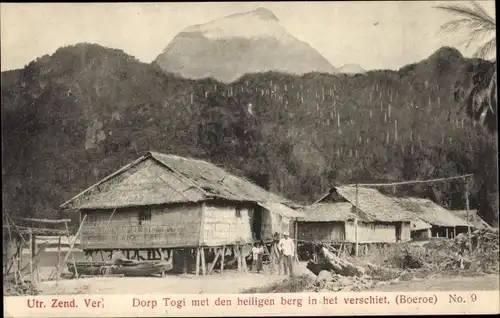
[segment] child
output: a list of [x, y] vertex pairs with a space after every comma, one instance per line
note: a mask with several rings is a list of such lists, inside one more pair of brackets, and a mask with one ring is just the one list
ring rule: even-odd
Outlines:
[[260, 242], [256, 242], [258, 243], [255, 243], [253, 248], [252, 249], [252, 260], [253, 258], [252, 264], [252, 268], [256, 268], [255, 269], [259, 274], [262, 269], [262, 260], [263, 252], [264, 252], [262, 244]]

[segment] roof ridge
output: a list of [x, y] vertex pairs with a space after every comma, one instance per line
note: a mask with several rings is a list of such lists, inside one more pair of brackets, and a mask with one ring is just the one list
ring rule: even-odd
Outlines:
[[117, 170], [92, 185], [71, 198], [60, 205], [60, 209], [65, 207], [71, 202], [77, 199], [87, 193], [93, 190], [100, 185], [111, 179], [135, 166], [143, 161], [148, 159], [151, 155], [150, 151], [137, 159], [123, 166]]
[[[199, 185], [195, 182], [178, 171], [165, 162], [161, 160], [162, 159], [154, 156], [158, 154], [163, 155], [165, 155], [160, 153], [150, 152], [152, 156], [153, 160], [154, 159], [169, 169], [177, 175], [182, 182], [189, 183], [195, 188], [202, 193], [203, 196], [209, 197], [209, 194]], [[175, 156], [182, 159], [184, 159], [184, 157], [179, 156]]]
[[[153, 151], [149, 151], [153, 156], [157, 155], [180, 159], [181, 160], [190, 161], [198, 163], [202, 163], [210, 166], [219, 169], [228, 175], [227, 177], [234, 179], [239, 179], [249, 184], [254, 187], [256, 187], [270, 194], [275, 196], [280, 197], [285, 201], [282, 202], [292, 202], [286, 198], [272, 192], [266, 189], [261, 186], [256, 184], [246, 176], [237, 175], [230, 171], [226, 168], [220, 166], [220, 165], [207, 161], [207, 160], [190, 157], [186, 157], [172, 154], [165, 154]], [[161, 158], [156, 158], [156, 159], [161, 161]], [[252, 199], [246, 197], [244, 199]], [[200, 188], [200, 185], [195, 184]], [[206, 192], [203, 194], [208, 195]], [[194, 183], [191, 179], [190, 181]], [[168, 165], [162, 162], [163, 164]], [[169, 166], [173, 170], [173, 169]]]

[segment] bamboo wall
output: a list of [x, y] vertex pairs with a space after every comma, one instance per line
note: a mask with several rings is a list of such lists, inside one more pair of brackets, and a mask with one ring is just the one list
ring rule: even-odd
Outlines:
[[220, 205], [206, 205], [203, 209], [203, 235], [201, 241], [202, 245], [211, 246], [216, 246], [236, 244], [250, 243], [253, 241], [251, 228], [250, 209], [247, 207], [239, 207], [239, 213], [237, 213], [237, 205], [228, 205], [224, 206]]
[[417, 241], [420, 240], [422, 241], [430, 239], [432, 235], [431, 234], [431, 229], [422, 229], [424, 230], [419, 230], [411, 231], [411, 237], [412, 239]]
[[[359, 222], [358, 227], [358, 243], [396, 243], [396, 229], [397, 223], [371, 223]], [[345, 230], [346, 232], [346, 241], [351, 242], [356, 242], [356, 228], [354, 222], [347, 222]], [[410, 222], [403, 222], [401, 228], [401, 241], [410, 241]]]
[[[81, 211], [88, 215], [83, 226], [81, 242], [82, 249], [130, 248], [162, 248], [192, 246], [197, 246], [200, 238], [201, 205], [156, 206], [152, 207], [147, 206], [122, 209], [117, 209], [110, 220], [113, 210]], [[142, 211], [151, 211], [151, 220], [143, 220], [139, 226], [139, 215]]]
[[[139, 249], [208, 246], [216, 246], [252, 243], [252, 206], [229, 202], [224, 204], [218, 203], [188, 205], [148, 206], [117, 209], [111, 218], [113, 210], [102, 210], [82, 211], [87, 217], [82, 228], [81, 249]], [[263, 240], [269, 240], [273, 238], [274, 233], [282, 233], [287, 230], [294, 238], [294, 224], [290, 219], [264, 209], [262, 213], [261, 235]], [[139, 214], [151, 210], [151, 219], [139, 221]]]
[[264, 209], [262, 219], [262, 230], [261, 234], [264, 241], [272, 240], [275, 233], [281, 234], [286, 231], [288, 232], [293, 239], [295, 235], [294, 221], [293, 223], [291, 219], [276, 213]]
[[345, 238], [345, 227], [344, 222], [298, 222], [298, 239], [305, 241], [312, 241], [335, 242], [344, 242]]

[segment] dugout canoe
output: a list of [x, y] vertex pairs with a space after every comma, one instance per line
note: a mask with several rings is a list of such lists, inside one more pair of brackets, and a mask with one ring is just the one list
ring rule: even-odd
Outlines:
[[[149, 276], [172, 270], [172, 263], [164, 260], [141, 261], [131, 260], [122, 260], [124, 259], [113, 262], [76, 262], [76, 268], [79, 275], [93, 275], [97, 276], [102, 275], [102, 276], [111, 275], [122, 275], [131, 277], [134, 276]], [[75, 265], [71, 262], [67, 262], [68, 270], [75, 275]]]

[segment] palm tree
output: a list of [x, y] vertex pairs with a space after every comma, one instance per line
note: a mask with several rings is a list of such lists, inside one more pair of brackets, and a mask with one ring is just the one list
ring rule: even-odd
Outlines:
[[461, 101], [466, 108], [468, 114], [475, 120], [486, 126], [491, 132], [497, 132], [497, 87], [496, 64], [496, 21], [481, 5], [474, 1], [472, 1], [470, 6], [453, 4], [436, 6], [437, 9], [443, 10], [456, 16], [456, 19], [443, 24], [442, 31], [450, 33], [454, 33], [462, 29], [468, 32], [468, 37], [464, 40], [466, 49], [472, 44], [483, 40], [487, 37], [491, 37], [485, 42], [475, 51], [473, 56], [477, 58], [488, 59], [493, 62], [486, 68], [481, 70], [474, 75], [472, 84], [465, 94], [465, 98]]

